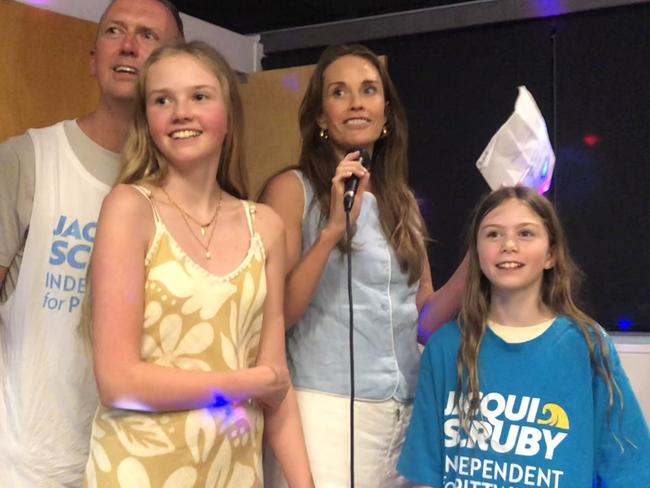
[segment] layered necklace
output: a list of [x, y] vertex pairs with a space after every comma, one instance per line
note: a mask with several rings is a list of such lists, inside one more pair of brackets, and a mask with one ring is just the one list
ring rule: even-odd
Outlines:
[[[191, 234], [203, 249], [205, 253], [205, 258], [209, 260], [211, 259], [211, 254], [209, 250], [210, 244], [212, 240], [216, 226], [217, 218], [222, 205], [222, 196], [223, 192], [221, 188], [219, 188], [219, 195], [217, 205], [214, 213], [210, 220], [205, 224], [196, 219], [188, 212], [184, 209], [167, 193], [163, 187], [159, 187], [171, 204], [178, 210], [181, 215]], [[201, 236], [206, 237], [207, 229], [211, 227], [206, 244], [204, 244], [202, 240], [195, 232], [190, 224], [190, 220], [200, 227]]]

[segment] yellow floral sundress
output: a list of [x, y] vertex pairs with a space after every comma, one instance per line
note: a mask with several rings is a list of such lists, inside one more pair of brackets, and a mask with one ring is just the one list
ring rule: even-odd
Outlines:
[[[248, 253], [236, 270], [226, 276], [213, 275], [192, 261], [179, 246], [164, 226], [146, 188], [135, 187], [150, 199], [155, 221], [155, 236], [146, 257], [145, 308], [141, 354], [143, 360], [161, 366], [191, 370], [226, 371], [253, 366], [256, 359], [262, 324], [263, 305], [266, 296], [265, 257], [262, 240], [253, 228], [254, 203], [242, 201], [251, 237]], [[230, 404], [189, 411], [153, 413], [122, 409], [99, 407], [94, 419], [84, 486], [90, 487], [160, 488], [245, 488], [262, 486], [261, 455], [263, 416], [261, 409], [250, 401], [236, 406]]]

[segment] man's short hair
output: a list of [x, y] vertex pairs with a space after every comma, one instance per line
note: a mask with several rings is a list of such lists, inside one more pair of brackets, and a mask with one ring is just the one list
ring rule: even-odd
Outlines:
[[[168, 11], [172, 16], [174, 20], [180, 35], [181, 40], [184, 40], [184, 29], [183, 22], [180, 16], [180, 13], [176, 6], [169, 0], [155, 0], [168, 10]], [[116, 0], [111, 0], [108, 5], [105, 9], [100, 18], [98, 24], [101, 24], [108, 11]]]

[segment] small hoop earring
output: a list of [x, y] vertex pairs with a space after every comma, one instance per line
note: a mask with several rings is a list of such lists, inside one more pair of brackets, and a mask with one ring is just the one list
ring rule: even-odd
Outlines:
[[319, 135], [322, 140], [327, 140], [329, 137], [327, 129], [321, 129]]

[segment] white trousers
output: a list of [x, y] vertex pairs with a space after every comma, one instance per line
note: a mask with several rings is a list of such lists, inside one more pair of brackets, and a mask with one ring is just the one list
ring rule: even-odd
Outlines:
[[[405, 404], [392, 399], [376, 402], [355, 400], [355, 443], [354, 447], [355, 467], [355, 488], [405, 488], [411, 486], [406, 479], [398, 475], [395, 470], [412, 410], [412, 404]], [[317, 392], [296, 390], [309, 460], [316, 488], [350, 488], [350, 473], [349, 398]], [[268, 446], [265, 450], [264, 469], [265, 488], [287, 488], [281, 469]]]

